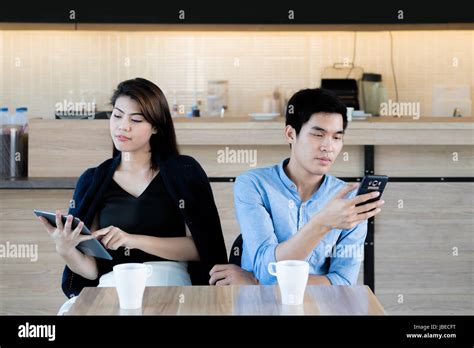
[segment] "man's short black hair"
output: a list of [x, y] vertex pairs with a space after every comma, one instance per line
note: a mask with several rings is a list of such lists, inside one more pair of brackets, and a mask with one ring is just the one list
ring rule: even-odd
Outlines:
[[302, 127], [311, 117], [314, 113], [336, 113], [342, 115], [343, 121], [343, 129], [345, 130], [347, 126], [347, 109], [343, 102], [333, 93], [331, 91], [319, 88], [314, 89], [304, 89], [297, 92], [289, 99], [286, 111], [286, 125], [291, 125], [296, 131], [298, 135]]

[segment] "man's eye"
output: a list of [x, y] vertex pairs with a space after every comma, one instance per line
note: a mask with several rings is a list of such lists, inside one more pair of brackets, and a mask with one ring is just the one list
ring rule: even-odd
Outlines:
[[121, 118], [121, 116], [119, 115], [114, 115], [115, 118]]
[[342, 140], [342, 137], [334, 137], [335, 140]]

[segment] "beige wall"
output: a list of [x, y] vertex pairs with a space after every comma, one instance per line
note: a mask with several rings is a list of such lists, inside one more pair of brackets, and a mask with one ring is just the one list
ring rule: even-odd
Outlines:
[[[251, 112], [261, 111], [263, 96], [272, 93], [274, 86], [280, 86], [283, 93], [290, 93], [304, 87], [319, 86], [323, 69], [337, 62], [352, 62], [354, 33], [341, 31], [307, 32], [282, 32], [230, 31], [226, 32], [164, 31], [129, 32], [125, 31], [53, 31], [43, 30], [31, 31], [5, 30], [0, 32], [0, 104], [11, 107], [28, 106], [32, 116], [53, 118], [56, 103], [64, 100], [81, 101], [81, 92], [86, 93], [85, 100], [90, 101], [95, 97], [100, 109], [104, 109], [114, 87], [124, 79], [141, 76], [152, 80], [160, 86], [170, 99], [172, 91], [178, 91], [182, 97], [177, 101], [189, 108], [193, 101], [195, 89], [204, 100], [209, 79], [229, 80], [229, 114], [244, 116]], [[393, 31], [394, 64], [399, 91], [399, 100], [405, 102], [420, 102], [422, 115], [431, 115], [433, 86], [437, 84], [458, 85], [469, 85], [473, 94], [473, 30], [449, 31]], [[396, 98], [390, 62], [390, 36], [388, 31], [357, 32], [355, 64], [363, 67], [365, 71], [381, 73], [391, 99]]]

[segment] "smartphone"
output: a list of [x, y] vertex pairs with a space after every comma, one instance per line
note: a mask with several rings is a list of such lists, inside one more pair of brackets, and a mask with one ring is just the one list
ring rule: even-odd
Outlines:
[[[100, 242], [96, 239], [90, 239], [82, 242], [78, 244], [77, 249], [81, 250], [84, 254], [109, 260], [112, 260], [112, 257]], [[52, 212], [43, 211], [34, 209], [34, 214], [39, 217], [41, 216], [47, 219], [52, 226], [56, 227], [56, 214]], [[74, 230], [81, 221], [75, 216], [72, 222], [71, 230]], [[91, 235], [91, 231], [84, 225], [81, 231], [81, 234]], [[66, 223], [67, 215], [61, 215], [63, 224]]]
[[378, 197], [370, 199], [361, 203], [355, 205], [358, 206], [374, 202], [380, 199], [387, 183], [389, 178], [388, 176], [380, 175], [366, 175], [362, 180], [362, 182], [360, 183], [357, 195], [361, 195], [375, 191], [377, 191], [381, 194]]

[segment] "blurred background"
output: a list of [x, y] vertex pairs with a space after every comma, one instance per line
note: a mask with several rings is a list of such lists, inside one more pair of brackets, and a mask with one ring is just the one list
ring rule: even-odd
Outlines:
[[[451, 116], [455, 108], [460, 108], [463, 116], [472, 116], [473, 46], [472, 31], [464, 30], [375, 31], [371, 32], [325, 31], [276, 32], [236, 31], [216, 32], [151, 31], [137, 32], [124, 31], [16, 30], [0, 31], [0, 88], [3, 106], [27, 106], [30, 115], [46, 118], [54, 118], [58, 103], [70, 102], [95, 104], [98, 110], [110, 110], [109, 97], [119, 81], [140, 76], [154, 81], [165, 93], [170, 104], [183, 105], [187, 114], [195, 104], [200, 106], [202, 116], [211, 115], [212, 82], [225, 81], [221, 88], [227, 92], [228, 116], [245, 116], [249, 113], [263, 111], [266, 98], [273, 98], [275, 91], [281, 99], [280, 112], [287, 97], [301, 88], [321, 86], [322, 78], [347, 77], [360, 81], [363, 73], [379, 74], [388, 99], [419, 103], [421, 115], [440, 115]], [[458, 102], [446, 102], [446, 88]]]

